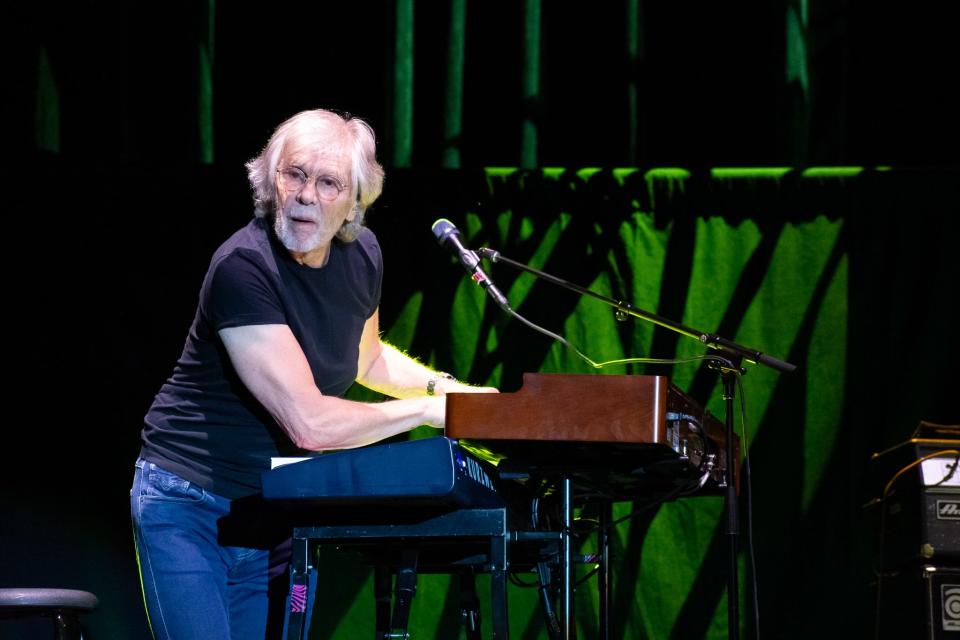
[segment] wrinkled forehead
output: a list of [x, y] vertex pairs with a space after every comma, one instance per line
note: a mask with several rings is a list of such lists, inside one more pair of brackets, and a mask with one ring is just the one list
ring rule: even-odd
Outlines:
[[300, 127], [287, 138], [281, 153], [281, 166], [296, 165], [311, 174], [324, 173], [332, 173], [345, 182], [350, 180], [352, 164], [350, 131], [344, 126], [325, 122]]

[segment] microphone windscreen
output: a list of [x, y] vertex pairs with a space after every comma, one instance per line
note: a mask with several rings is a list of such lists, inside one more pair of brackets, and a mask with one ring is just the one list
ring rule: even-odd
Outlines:
[[443, 218], [440, 218], [433, 223], [432, 230], [438, 242], [442, 245], [450, 235], [459, 233], [456, 226], [448, 220]]

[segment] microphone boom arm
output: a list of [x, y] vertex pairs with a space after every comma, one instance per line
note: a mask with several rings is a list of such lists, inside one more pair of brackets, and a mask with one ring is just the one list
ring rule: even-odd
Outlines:
[[488, 259], [494, 263], [502, 263], [578, 293], [600, 300], [615, 308], [620, 313], [636, 317], [697, 340], [709, 348], [719, 350], [756, 364], [762, 364], [786, 374], [796, 370], [796, 365], [772, 357], [757, 350], [745, 347], [715, 334], [699, 331], [653, 313], [639, 309], [626, 302], [618, 301], [524, 264], [505, 257], [494, 249], [483, 247], [475, 252], [482, 258]]

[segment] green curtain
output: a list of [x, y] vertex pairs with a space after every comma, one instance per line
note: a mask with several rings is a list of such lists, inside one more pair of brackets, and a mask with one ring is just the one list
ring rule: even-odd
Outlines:
[[[387, 340], [465, 379], [515, 392], [524, 371], [666, 374], [722, 419], [723, 407], [715, 374], [698, 365], [609, 367], [595, 372], [569, 350], [504, 315], [440, 248], [410, 241], [428, 233], [431, 215], [443, 214], [459, 226], [470, 247], [492, 246], [508, 257], [693, 327], [719, 334], [799, 365], [793, 376], [750, 365], [743, 381], [746, 423], [736, 422], [752, 460], [753, 486], [741, 485], [743, 537], [748, 533], [745, 503], [750, 500], [763, 637], [803, 637], [827, 624], [858, 634], [868, 627], [869, 532], [857, 519], [866, 461], [891, 433], [908, 433], [927, 405], [921, 397], [899, 403], [904, 421], [885, 429], [860, 405], [873, 395], [862, 379], [875, 365], [862, 341], [890, 331], [857, 317], [852, 301], [862, 310], [919, 285], [878, 281], [871, 265], [890, 242], [905, 243], [926, 256], [926, 263], [899, 254], [897, 269], [913, 270], [939, 296], [954, 295], [956, 268], [949, 259], [945, 229], [954, 229], [956, 175], [914, 174], [878, 168], [770, 169], [693, 171], [678, 169], [568, 170], [401, 173], [370, 222], [382, 243], [387, 267], [382, 313]], [[699, 496], [667, 503], [619, 525], [614, 538], [614, 638], [726, 638], [726, 548], [720, 496]], [[519, 313], [564, 336], [597, 362], [632, 356], [670, 358], [704, 353], [700, 343], [639, 321], [618, 322], [609, 306], [496, 264], [489, 271]], [[318, 637], [364, 637], [372, 633], [372, 594], [368, 570], [356, 559], [324, 548], [322, 562], [341, 577], [321, 588]], [[422, 576], [412, 615], [414, 637], [458, 637], [457, 592], [445, 576]], [[534, 589], [510, 588], [511, 636], [519, 638], [545, 637]], [[596, 577], [577, 590], [577, 616], [582, 638], [596, 637]], [[741, 624], [753, 625], [752, 570], [741, 552]], [[907, 198], [912, 204], [911, 232], [876, 222]], [[926, 368], [927, 386], [942, 384], [947, 369]], [[639, 501], [614, 506], [618, 517], [645, 506]], [[924, 248], [908, 239], [911, 233], [928, 242]], [[595, 548], [593, 540], [583, 541], [584, 554]]]
[[[496, 206], [468, 212], [460, 222], [473, 246], [489, 244], [509, 256], [648, 310], [657, 310], [687, 325], [711, 331], [723, 328], [723, 335], [781, 357], [812, 350], [825, 354], [815, 369], [802, 369], [791, 383], [806, 385], [817, 400], [793, 426], [805, 434], [797, 452], [806, 503], [819, 484], [824, 454], [840, 424], [843, 387], [829, 382], [833, 377], [843, 381], [846, 326], [847, 263], [834, 256], [844, 222], [815, 211], [791, 221], [781, 216], [733, 219], [719, 210], [690, 210], [691, 175], [684, 170], [622, 171], [548, 171], [532, 174], [489, 171], [489, 196]], [[618, 569], [615, 576], [615, 620], [623, 637], [669, 637], [700, 574], [707, 554], [722, 552], [720, 525], [721, 498], [692, 498], [667, 504], [653, 518], [621, 524], [614, 541]], [[571, 351], [503, 318], [471, 281], [461, 277], [449, 311], [451, 358], [456, 373], [514, 390], [523, 371], [618, 373], [643, 372], [643, 368], [618, 366], [595, 372]], [[567, 337], [596, 362], [633, 356], [670, 357], [703, 353], [698, 342], [655, 333], [651, 325], [641, 322], [618, 323], [609, 306], [500, 269], [495, 274], [517, 311]], [[748, 440], [752, 441], [764, 419], [779, 376], [754, 367], [743, 381], [747, 402]], [[723, 415], [715, 379], [693, 364], [674, 369], [673, 381], [683, 389], [695, 388], [716, 415]], [[511, 602], [511, 631], [521, 637], [537, 637], [541, 627], [535, 599], [528, 595], [521, 602]], [[736, 192], [748, 181], [759, 190], [773, 188], [781, 178], [759, 170], [746, 176], [711, 175], [711, 190]], [[578, 616], [584, 638], [596, 627], [595, 582], [587, 582], [578, 592]], [[726, 637], [726, 606], [722, 594], [716, 594], [697, 615], [709, 618], [709, 636]], [[644, 505], [617, 504], [616, 518]], [[712, 568], [711, 580], [722, 585], [725, 576]], [[412, 313], [397, 324], [416, 321]]]

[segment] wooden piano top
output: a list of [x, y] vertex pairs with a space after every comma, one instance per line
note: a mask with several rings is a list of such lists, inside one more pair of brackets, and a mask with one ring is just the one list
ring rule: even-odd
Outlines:
[[[589, 486], [606, 486], [611, 495], [637, 495], [639, 485], [647, 486], [664, 463], [671, 469], [663, 478], [677, 471], [669, 466], [680, 461], [686, 472], [709, 471], [715, 481], [721, 480], [726, 464], [726, 426], [663, 376], [558, 374], [524, 373], [522, 386], [517, 392], [494, 394], [448, 394], [445, 434], [503, 469], [543, 475], [561, 471], [574, 471], [590, 477]], [[739, 438], [734, 435], [734, 472], [739, 468]], [[716, 464], [711, 468], [701, 466], [704, 460], [715, 455]], [[638, 465], [650, 471], [637, 476]]]
[[662, 376], [595, 375], [524, 373], [522, 387], [517, 392], [496, 394], [451, 394], [447, 396], [446, 435], [454, 438], [641, 443], [663, 443], [666, 437], [665, 426], [669, 381]]

